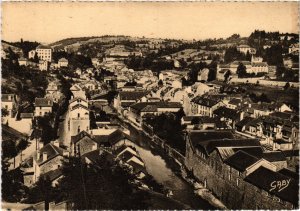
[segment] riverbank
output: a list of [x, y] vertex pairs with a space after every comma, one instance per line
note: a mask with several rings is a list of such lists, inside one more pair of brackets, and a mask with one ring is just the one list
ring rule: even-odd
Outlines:
[[[197, 187], [195, 187], [193, 183], [184, 176], [186, 176], [184, 164], [181, 164], [172, 157], [160, 146], [156, 142], [152, 140], [152, 136], [151, 136], [141, 129], [138, 130], [127, 121], [126, 122], [118, 118], [119, 123], [120, 123], [131, 131], [131, 137], [135, 137], [137, 135], [142, 136], [142, 140], [138, 140], [134, 139], [135, 144], [141, 147], [145, 147], [145, 146], [149, 147], [152, 153], [160, 157], [164, 160], [165, 164], [172, 172], [174, 178], [176, 174], [177, 180], [181, 180], [182, 185], [184, 185], [189, 191], [184, 191], [180, 190], [181, 193], [177, 194], [175, 189], [173, 198], [180, 198], [180, 200], [188, 194], [190, 198], [194, 198], [187, 203], [194, 209], [223, 209], [225, 208], [212, 194], [209, 190], [205, 189], [200, 189]], [[163, 169], [159, 169], [155, 173], [160, 175], [164, 174]], [[171, 184], [171, 191], [173, 186]], [[157, 165], [156, 163], [152, 165]], [[149, 173], [154, 173], [150, 171]], [[167, 185], [169, 185], [170, 181]], [[145, 159], [148, 160], [148, 158]]]

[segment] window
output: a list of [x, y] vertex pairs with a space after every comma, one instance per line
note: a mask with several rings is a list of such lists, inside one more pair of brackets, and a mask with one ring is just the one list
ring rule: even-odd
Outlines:
[[80, 113], [78, 113], [78, 119], [80, 117]]
[[39, 115], [42, 116], [42, 112], [40, 112]]

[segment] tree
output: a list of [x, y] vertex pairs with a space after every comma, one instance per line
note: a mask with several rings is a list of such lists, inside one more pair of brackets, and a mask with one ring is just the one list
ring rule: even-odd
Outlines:
[[88, 166], [84, 163], [81, 163], [81, 158], [70, 158], [69, 161], [64, 164], [63, 173], [64, 176], [59, 185], [60, 198], [63, 200], [69, 200], [74, 203], [73, 209], [85, 210], [88, 209], [92, 210], [105, 209], [147, 209], [147, 205], [146, 201], [147, 197], [147, 193], [133, 187], [132, 184], [134, 178], [127, 169], [120, 166], [114, 161], [108, 158], [104, 152], [97, 160], [96, 164]]
[[38, 63], [39, 63], [39, 58], [36, 52], [34, 55], [33, 62]]
[[2, 108], [1, 111], [1, 116], [4, 117], [9, 115], [9, 113], [7, 109], [6, 108]]
[[5, 160], [3, 156], [1, 160], [2, 166], [2, 173], [1, 177], [2, 181], [2, 191], [1, 189], [2, 196], [2, 200], [6, 202], [10, 202], [14, 203], [16, 202], [20, 202], [21, 199], [25, 197], [27, 188], [23, 185], [22, 180], [23, 180], [23, 176], [19, 168], [9, 171], [8, 172], [9, 164], [6, 159]]
[[239, 63], [238, 67], [237, 68], [237, 73], [239, 78], [242, 78], [246, 76], [247, 72], [246, 71], [246, 67], [243, 63]]

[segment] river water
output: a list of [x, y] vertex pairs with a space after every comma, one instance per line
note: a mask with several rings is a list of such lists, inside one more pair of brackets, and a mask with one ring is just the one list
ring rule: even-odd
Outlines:
[[172, 198], [190, 206], [193, 209], [216, 209], [211, 205], [205, 200], [194, 194], [194, 190], [193, 187], [180, 177], [173, 172], [161, 155], [157, 154], [157, 152], [153, 150], [150, 145], [149, 138], [139, 131], [132, 127], [133, 126], [128, 125], [128, 129], [130, 130], [130, 135], [133, 141], [137, 144], [136, 148], [144, 162], [147, 171], [157, 182], [161, 184], [168, 189], [172, 190], [173, 194]]

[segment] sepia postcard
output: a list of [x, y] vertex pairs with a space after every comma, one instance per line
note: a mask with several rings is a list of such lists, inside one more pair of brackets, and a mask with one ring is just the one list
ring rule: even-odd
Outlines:
[[119, 1], [6, 1], [1, 4], [1, 210], [299, 210], [299, 1], [246, 1], [242, 2], [210, 1], [167, 1], [163, 2]]

